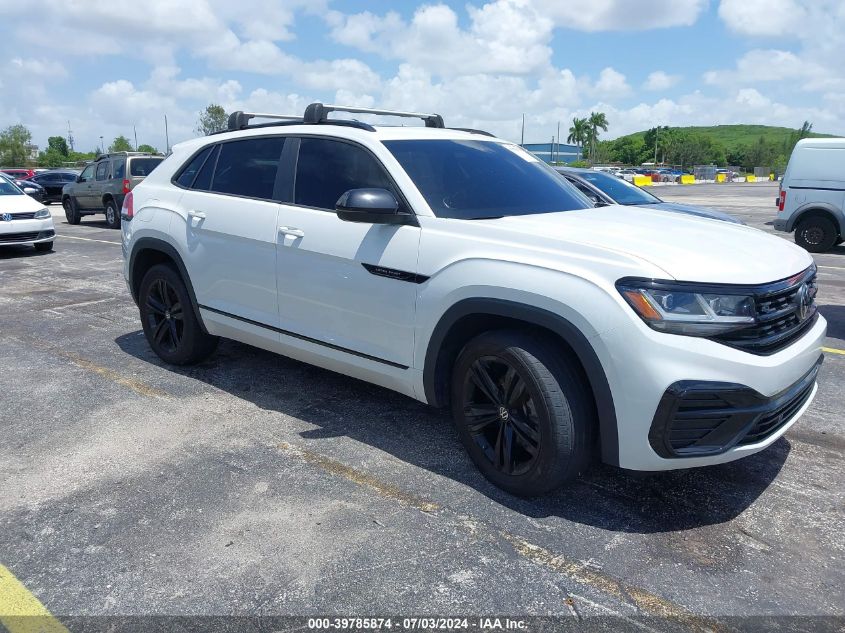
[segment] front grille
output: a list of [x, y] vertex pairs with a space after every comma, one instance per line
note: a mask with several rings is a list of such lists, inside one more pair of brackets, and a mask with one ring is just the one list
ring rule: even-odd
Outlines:
[[656, 453], [665, 458], [713, 455], [724, 452], [735, 446], [761, 442], [775, 433], [794, 417], [810, 398], [822, 358], [812, 369], [793, 385], [780, 393], [768, 398], [746, 386], [729, 383], [681, 381], [670, 386], [661, 398], [649, 434], [649, 440]]
[[22, 220], [35, 219], [35, 212], [25, 212], [21, 213], [14, 213], [10, 214], [11, 216], [11, 221]]
[[809, 382], [801, 391], [773, 411], [764, 415], [757, 420], [747, 434], [740, 440], [739, 444], [743, 445], [757, 443], [775, 432], [796, 415], [796, 414], [806, 402], [812, 392], [814, 382]]
[[751, 326], [714, 337], [717, 341], [760, 355], [769, 355], [783, 349], [802, 336], [815, 322], [818, 317], [815, 301], [817, 290], [815, 265], [802, 273], [791, 278], [752, 290], [755, 298], [756, 316], [755, 323]]
[[0, 243], [22, 243], [52, 237], [55, 235], [54, 231], [48, 230], [49, 231], [35, 232], [13, 233], [5, 234], [0, 232]]

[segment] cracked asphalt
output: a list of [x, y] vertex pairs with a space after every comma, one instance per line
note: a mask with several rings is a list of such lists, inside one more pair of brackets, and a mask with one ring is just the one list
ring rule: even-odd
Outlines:
[[[168, 368], [148, 349], [121, 274], [120, 236], [94, 217], [70, 227], [55, 204], [56, 252], [42, 255], [21, 247], [0, 249], [0, 562], [57, 617], [156, 615], [557, 615], [573, 621], [596, 616], [635, 618], [672, 615], [683, 628], [696, 628], [700, 617], [845, 615], [845, 471], [843, 467], [845, 354], [827, 353], [816, 400], [802, 420], [769, 450], [735, 463], [702, 469], [644, 476], [599, 465], [575, 484], [537, 501], [506, 496], [482, 478], [463, 451], [447, 415], [383, 389], [227, 340], [209, 361], [192, 368]], [[776, 184], [655, 187], [657, 196], [721, 208], [771, 232]], [[845, 245], [819, 256], [819, 304], [829, 323], [828, 348], [845, 350]]]

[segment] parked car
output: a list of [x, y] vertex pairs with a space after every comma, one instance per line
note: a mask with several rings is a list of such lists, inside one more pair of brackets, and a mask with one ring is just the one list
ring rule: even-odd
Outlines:
[[48, 251], [52, 249], [55, 236], [54, 226], [51, 215], [48, 209], [26, 194], [8, 178], [0, 178], [0, 246], [21, 245], [32, 245], [37, 251]]
[[0, 173], [0, 177], [9, 182], [13, 183], [27, 195], [33, 198], [37, 201], [43, 203], [45, 198], [45, 193], [44, 188], [36, 183], [26, 180], [17, 179], [13, 176], [5, 173]]
[[597, 206], [612, 205], [616, 204], [627, 206], [649, 206], [650, 208], [736, 223], [743, 224], [742, 220], [723, 212], [709, 208], [664, 201], [643, 189], [616, 177], [592, 170], [566, 167], [555, 167], [556, 171], [573, 184]]
[[120, 228], [120, 210], [125, 196], [164, 160], [163, 156], [140, 152], [118, 152], [99, 156], [95, 161], [84, 168], [75, 181], [64, 186], [61, 199], [68, 223], [77, 225], [83, 216], [97, 214], [105, 214], [106, 222], [110, 228]]
[[45, 192], [44, 202], [48, 204], [62, 201], [64, 186], [69, 183], [75, 182], [79, 175], [80, 171], [68, 170], [50, 170], [35, 175], [28, 181], [36, 183], [43, 187]]
[[[228, 131], [177, 144], [168, 158], [124, 198], [122, 233], [124, 274], [150, 347], [165, 362], [183, 366], [209, 357], [222, 335], [386, 387], [436, 406], [450, 406], [460, 438], [484, 476], [512, 494], [535, 495], [551, 490], [584, 470], [595, 456], [627, 469], [657, 471], [728, 462], [766, 449], [792, 426], [813, 400], [827, 325], [815, 307], [816, 268], [808, 252], [765, 232], [737, 224], [645, 208], [610, 206], [583, 209], [583, 196], [553, 169], [517, 145], [480, 132], [445, 128], [442, 116], [313, 104], [298, 119], [250, 128], [251, 113], [233, 112]], [[426, 126], [376, 127], [356, 120], [327, 118], [338, 111], [423, 118]]]
[[14, 178], [14, 179], [25, 180], [35, 175], [35, 171], [31, 169], [23, 168], [9, 168], [0, 170], [0, 173], [4, 173]]
[[845, 234], [845, 138], [807, 138], [799, 141], [794, 148], [779, 187], [779, 193], [776, 203], [778, 211], [774, 224], [774, 229], [788, 232], [795, 231], [794, 242], [811, 252], [824, 252], [841, 243]]

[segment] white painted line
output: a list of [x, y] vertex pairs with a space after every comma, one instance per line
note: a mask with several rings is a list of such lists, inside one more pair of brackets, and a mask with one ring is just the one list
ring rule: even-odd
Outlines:
[[845, 270], [845, 267], [830, 266], [822, 265], [817, 265], [818, 268], [830, 269], [837, 270]]
[[100, 240], [89, 238], [79, 237], [62, 234], [58, 234], [58, 236], [64, 239], [72, 239], [102, 243], [117, 245], [121, 245], [121, 242], [108, 241], [104, 240]]

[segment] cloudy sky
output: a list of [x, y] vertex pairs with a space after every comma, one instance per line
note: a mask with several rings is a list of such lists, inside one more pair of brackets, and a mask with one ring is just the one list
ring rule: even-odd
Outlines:
[[518, 142], [522, 113], [526, 114], [526, 142], [544, 142], [555, 134], [558, 120], [566, 130], [572, 118], [600, 109], [608, 115], [610, 138], [659, 124], [672, 125], [759, 123], [797, 127], [807, 118], [817, 131], [845, 135], [845, 4], [839, 0], [501, 0], [460, 2], [365, 0], [31, 0], [0, 0], [0, 127], [23, 122], [43, 148], [49, 135], [66, 133], [69, 119], [78, 150], [94, 149], [103, 134], [107, 143], [119, 133], [131, 138], [135, 124], [139, 142], [165, 148], [163, 117], [168, 116], [171, 143], [193, 136], [198, 111], [212, 101], [231, 109], [299, 114], [310, 101], [440, 112], [451, 126], [481, 127]]

